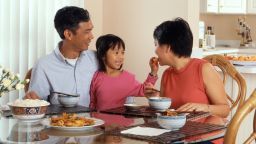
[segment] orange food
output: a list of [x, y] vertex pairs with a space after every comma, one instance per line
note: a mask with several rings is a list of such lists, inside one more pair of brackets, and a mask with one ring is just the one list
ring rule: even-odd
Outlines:
[[226, 56], [225, 58], [228, 60], [239, 61], [256, 61], [256, 56]]
[[96, 122], [92, 119], [89, 119], [84, 117], [78, 116], [75, 114], [71, 114], [63, 113], [61, 116], [57, 117], [52, 117], [51, 120], [51, 125], [53, 126], [70, 127], [79, 127], [92, 125]]
[[158, 65], [158, 58], [154, 57], [152, 58], [152, 62], [154, 65]]
[[164, 114], [164, 115], [169, 116], [177, 116], [179, 114], [175, 111], [167, 109]]

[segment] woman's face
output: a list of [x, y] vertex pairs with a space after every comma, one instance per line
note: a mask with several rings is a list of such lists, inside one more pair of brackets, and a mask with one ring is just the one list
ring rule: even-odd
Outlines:
[[158, 57], [159, 63], [159, 65], [164, 66], [162, 65], [167, 65], [168, 63], [168, 58], [170, 55], [170, 50], [169, 46], [165, 44], [161, 45], [160, 46], [157, 40], [155, 40], [155, 52]]
[[114, 48], [110, 48], [107, 52], [106, 54], [105, 61], [104, 59], [105, 65], [107, 70], [119, 70], [123, 64], [124, 60], [124, 57], [125, 51], [123, 47], [119, 47], [119, 49], [117, 44]]

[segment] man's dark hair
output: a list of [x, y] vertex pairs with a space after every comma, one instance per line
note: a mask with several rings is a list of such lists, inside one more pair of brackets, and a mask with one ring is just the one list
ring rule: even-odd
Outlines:
[[58, 10], [55, 16], [54, 20], [54, 24], [57, 31], [62, 39], [64, 39], [64, 30], [66, 30], [67, 29], [72, 31], [72, 33], [76, 34], [76, 30], [78, 29], [80, 21], [81, 22], [88, 22], [90, 19], [89, 12], [86, 10], [85, 9], [73, 6], [67, 6]]
[[[119, 49], [120, 48], [123, 48], [125, 51], [125, 44], [123, 40], [119, 37], [115, 35], [111, 34], [105, 34], [107, 35], [103, 35], [98, 38], [96, 42], [97, 56], [97, 58], [99, 62], [99, 71], [106, 71], [106, 69], [103, 58], [107, 57], [106, 56], [107, 51], [111, 48], [114, 49], [117, 45]], [[123, 68], [122, 67], [122, 64], [121, 67], [119, 69]]]
[[171, 51], [176, 55], [179, 57], [190, 57], [192, 52], [193, 42], [193, 35], [190, 28], [188, 23], [184, 20], [181, 18], [177, 18], [172, 21], [166, 21], [162, 23], [158, 26], [156, 28], [153, 35], [154, 39], [158, 41], [159, 45], [161, 45], [165, 44], [171, 47]]

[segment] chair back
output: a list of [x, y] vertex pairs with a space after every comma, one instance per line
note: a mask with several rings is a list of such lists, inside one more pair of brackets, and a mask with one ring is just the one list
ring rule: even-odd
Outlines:
[[[27, 73], [26, 72], [25, 81], [27, 79], [31, 80], [29, 79], [31, 79], [32, 69], [33, 68], [29, 69]], [[30, 81], [27, 83], [26, 82], [24, 89], [25, 93], [28, 91], [29, 87]]]
[[215, 66], [219, 67], [223, 74], [223, 82], [225, 86], [228, 74], [232, 79], [233, 79], [236, 81], [238, 88], [238, 94], [235, 100], [234, 100], [227, 94], [226, 94], [229, 101], [230, 101], [231, 105], [231, 110], [238, 106], [239, 107], [242, 105], [245, 100], [246, 92], [247, 88], [245, 79], [242, 76], [231, 63], [227, 60], [226, 60], [224, 56], [215, 54], [214, 55], [210, 55], [203, 58], [204, 59], [211, 63], [214, 67]]
[[256, 88], [252, 93], [250, 97], [244, 103], [236, 112], [234, 116], [230, 122], [227, 129], [226, 133], [224, 137], [224, 144], [235, 144], [236, 139], [239, 127], [240, 127], [241, 123], [243, 120], [249, 113], [254, 111], [253, 127], [253, 131], [249, 137], [248, 137], [244, 143], [247, 144], [249, 144], [256, 140], [256, 103]]

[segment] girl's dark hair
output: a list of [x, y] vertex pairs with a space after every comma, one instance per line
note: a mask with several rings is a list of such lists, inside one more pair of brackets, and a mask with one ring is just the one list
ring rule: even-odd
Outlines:
[[54, 23], [55, 29], [56, 29], [58, 33], [62, 40], [63, 38], [64, 40], [64, 32], [66, 29], [71, 30], [75, 35], [76, 33], [76, 31], [79, 27], [79, 23], [82, 22], [88, 22], [90, 19], [89, 12], [86, 10], [82, 8], [73, 6], [67, 6], [58, 10], [56, 14], [54, 19]]
[[156, 28], [153, 35], [154, 39], [158, 41], [159, 45], [167, 44], [168, 45], [171, 47], [171, 51], [176, 55], [179, 57], [190, 57], [192, 52], [193, 40], [193, 35], [190, 28], [188, 23], [184, 20], [181, 18], [177, 18], [172, 21], [166, 21], [162, 23], [158, 26]]
[[[99, 71], [106, 71], [105, 62], [104, 64], [104, 59], [106, 56], [107, 51], [111, 48], [114, 49], [117, 45], [119, 49], [120, 48], [123, 48], [125, 51], [125, 44], [123, 40], [119, 37], [115, 35], [111, 34], [105, 34], [107, 35], [103, 35], [98, 38], [96, 42], [97, 56], [97, 58], [99, 62]], [[121, 70], [122, 66], [122, 64], [120, 68]]]

